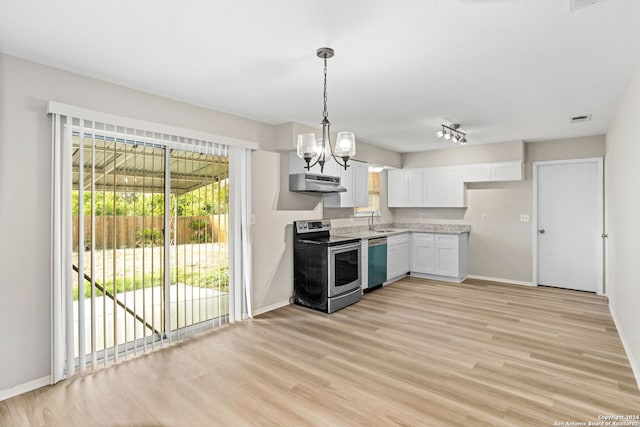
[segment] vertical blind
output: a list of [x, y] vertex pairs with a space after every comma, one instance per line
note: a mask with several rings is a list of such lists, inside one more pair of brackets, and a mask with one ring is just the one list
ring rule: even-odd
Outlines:
[[52, 115], [53, 176], [52, 183], [52, 383], [91, 366], [106, 365], [185, 337], [198, 331], [250, 316], [250, 228], [248, 224], [250, 205], [248, 150], [199, 139], [101, 122], [84, 117], [75, 117], [50, 111]]

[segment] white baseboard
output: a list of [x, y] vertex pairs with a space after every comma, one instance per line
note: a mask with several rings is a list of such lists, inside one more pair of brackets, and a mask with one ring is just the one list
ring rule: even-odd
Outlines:
[[262, 307], [254, 311], [252, 315], [255, 316], [283, 307], [290, 304], [289, 299], [276, 303], [265, 307]]
[[614, 310], [609, 303], [609, 309], [613, 320], [619, 335], [627, 356], [633, 372], [639, 391], [640, 389], [640, 365], [637, 360], [634, 359], [634, 355], [631, 353], [628, 345], [622, 330], [619, 325], [620, 325]]
[[526, 286], [537, 286], [532, 283], [533, 282], [520, 281], [509, 279], [482, 276], [474, 275], [468, 275], [467, 278], [472, 279], [491, 281], [504, 283], [511, 284]]
[[8, 389], [0, 391], [0, 401], [2, 401], [16, 396], [36, 389], [47, 385], [51, 384], [51, 376], [46, 376], [23, 384], [17, 385]]
[[455, 283], [460, 283], [464, 281], [468, 276], [462, 277], [451, 277], [443, 276], [428, 274], [412, 272], [410, 274], [411, 277], [441, 281]]

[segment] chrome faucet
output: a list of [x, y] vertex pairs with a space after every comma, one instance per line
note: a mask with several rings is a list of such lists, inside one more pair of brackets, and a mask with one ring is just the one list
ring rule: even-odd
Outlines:
[[376, 211], [372, 212], [370, 217], [368, 221], [368, 223], [370, 219], [370, 222], [368, 226], [369, 230], [374, 230], [374, 218], [375, 212]]

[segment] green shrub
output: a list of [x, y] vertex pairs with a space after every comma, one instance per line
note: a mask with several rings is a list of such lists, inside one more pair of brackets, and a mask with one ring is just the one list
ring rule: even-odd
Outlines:
[[163, 242], [161, 236], [161, 231], [157, 229], [145, 228], [146, 229], [136, 231], [135, 235], [136, 239], [136, 246], [139, 247], [152, 245], [150, 246], [161, 245]]

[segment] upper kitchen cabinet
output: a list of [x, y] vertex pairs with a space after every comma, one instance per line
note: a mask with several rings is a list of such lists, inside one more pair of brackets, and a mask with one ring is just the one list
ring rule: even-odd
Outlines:
[[422, 207], [423, 203], [423, 169], [399, 169], [387, 171], [388, 199], [388, 207]]
[[405, 207], [407, 202], [407, 195], [405, 185], [404, 170], [401, 169], [387, 170], [387, 184], [388, 188], [387, 203], [388, 207]]
[[[349, 160], [348, 164], [349, 166], [346, 170], [338, 165], [337, 177], [340, 176], [341, 185], [346, 188], [347, 192], [324, 194], [324, 207], [331, 208], [360, 207], [368, 207], [368, 164], [360, 161]], [[332, 159], [329, 163], [338, 164]]]
[[442, 207], [466, 207], [465, 186], [464, 188], [463, 174], [464, 170], [459, 167], [447, 167], [442, 169]]
[[463, 177], [464, 170], [459, 167], [440, 167], [436, 168], [423, 168], [423, 203], [422, 207], [465, 207], [465, 197]]
[[464, 166], [464, 182], [487, 182], [510, 181], [519, 181], [523, 179], [523, 161], [509, 161], [511, 162], [488, 163], [468, 165]]

